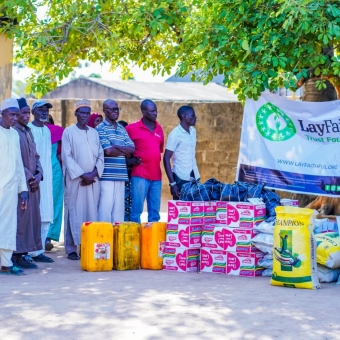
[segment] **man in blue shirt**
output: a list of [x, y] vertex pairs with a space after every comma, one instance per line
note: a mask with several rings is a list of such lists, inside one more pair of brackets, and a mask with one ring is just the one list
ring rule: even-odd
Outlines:
[[125, 183], [128, 179], [128, 175], [127, 171], [125, 158], [135, 152], [134, 144], [128, 135], [124, 127], [117, 123], [120, 109], [114, 100], [108, 99], [103, 104], [103, 111], [105, 115], [104, 121], [96, 127], [104, 153], [104, 171], [100, 181], [100, 194], [98, 214], [99, 221], [111, 222], [112, 223], [124, 221], [124, 205]]

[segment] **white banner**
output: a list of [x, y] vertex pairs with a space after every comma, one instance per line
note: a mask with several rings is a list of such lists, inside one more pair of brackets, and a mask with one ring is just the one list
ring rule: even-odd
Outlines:
[[268, 188], [300, 193], [313, 194], [336, 197], [340, 195], [340, 100], [328, 102], [306, 102], [290, 100], [265, 91], [257, 101], [248, 99], [245, 103], [236, 179], [240, 181], [255, 183], [265, 183]]

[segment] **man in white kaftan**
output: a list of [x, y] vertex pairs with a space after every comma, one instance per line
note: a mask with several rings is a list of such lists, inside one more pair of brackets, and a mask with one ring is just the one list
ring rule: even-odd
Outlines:
[[22, 160], [18, 133], [12, 128], [17, 122], [19, 111], [18, 103], [16, 99], [11, 98], [3, 101], [1, 106], [2, 114], [2, 119], [0, 125], [0, 222], [0, 259], [1, 263], [0, 274], [5, 274], [24, 275], [23, 270], [13, 266], [11, 259], [13, 251], [16, 250], [17, 215], [18, 195], [22, 201], [21, 204], [22, 209], [26, 209], [27, 205], [27, 187], [25, 174]]
[[102, 175], [104, 167], [104, 154], [102, 149], [97, 131], [87, 125], [91, 113], [90, 102], [86, 100], [81, 100], [76, 103], [76, 110], [77, 124], [71, 126], [65, 129], [62, 139], [62, 162], [65, 187], [64, 200], [64, 222], [65, 244], [65, 251], [69, 260], [78, 260], [77, 247], [81, 242], [81, 227], [84, 222], [98, 220], [97, 212], [98, 206], [100, 188], [98, 179]]
[[32, 113], [34, 117], [34, 121], [27, 125], [31, 130], [36, 144], [36, 148], [40, 158], [40, 162], [42, 166], [44, 175], [43, 174], [43, 179], [40, 183], [40, 196], [41, 228], [41, 238], [43, 247], [41, 250], [30, 253], [31, 256], [35, 262], [55, 262], [51, 258], [44, 255], [45, 247], [45, 243], [48, 233], [50, 224], [52, 223], [54, 217], [53, 204], [52, 175], [52, 169], [51, 154], [52, 150], [50, 130], [44, 125], [48, 118], [49, 110], [53, 106], [42, 99], [34, 103], [32, 107]]

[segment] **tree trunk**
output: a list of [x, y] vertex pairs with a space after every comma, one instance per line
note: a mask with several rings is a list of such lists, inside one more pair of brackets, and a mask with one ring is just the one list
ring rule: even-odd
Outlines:
[[0, 60], [0, 103], [6, 98], [11, 97], [12, 87], [12, 69], [13, 47], [13, 40], [7, 39], [6, 35], [1, 34], [0, 37], [0, 45], [1, 49]]
[[326, 81], [326, 89], [324, 89], [318, 90], [315, 85], [317, 80], [321, 80], [316, 78], [312, 78], [307, 81], [304, 85], [303, 92], [302, 101], [315, 102], [320, 102], [336, 100], [337, 96], [336, 91], [333, 85], [327, 80]]
[[[326, 85], [327, 85], [326, 89], [318, 90], [315, 85], [318, 78], [312, 78], [307, 81], [304, 85], [303, 92], [302, 101], [315, 102], [322, 102], [336, 100], [337, 98], [337, 93], [333, 85], [326, 79]], [[320, 196], [301, 194], [294, 194], [292, 197], [299, 200], [299, 206], [304, 207], [319, 197]]]

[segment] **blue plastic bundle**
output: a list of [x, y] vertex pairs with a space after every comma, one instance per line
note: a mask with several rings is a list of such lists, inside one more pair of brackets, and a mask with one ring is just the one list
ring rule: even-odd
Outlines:
[[182, 186], [180, 196], [180, 200], [187, 201], [210, 201], [210, 198], [207, 190], [204, 184], [203, 184], [196, 180], [187, 183]]
[[204, 184], [205, 187], [208, 193], [210, 200], [215, 201], [221, 200], [220, 199], [222, 190], [225, 185], [224, 183], [220, 182], [214, 178], [210, 178], [212, 179], [208, 179]]

